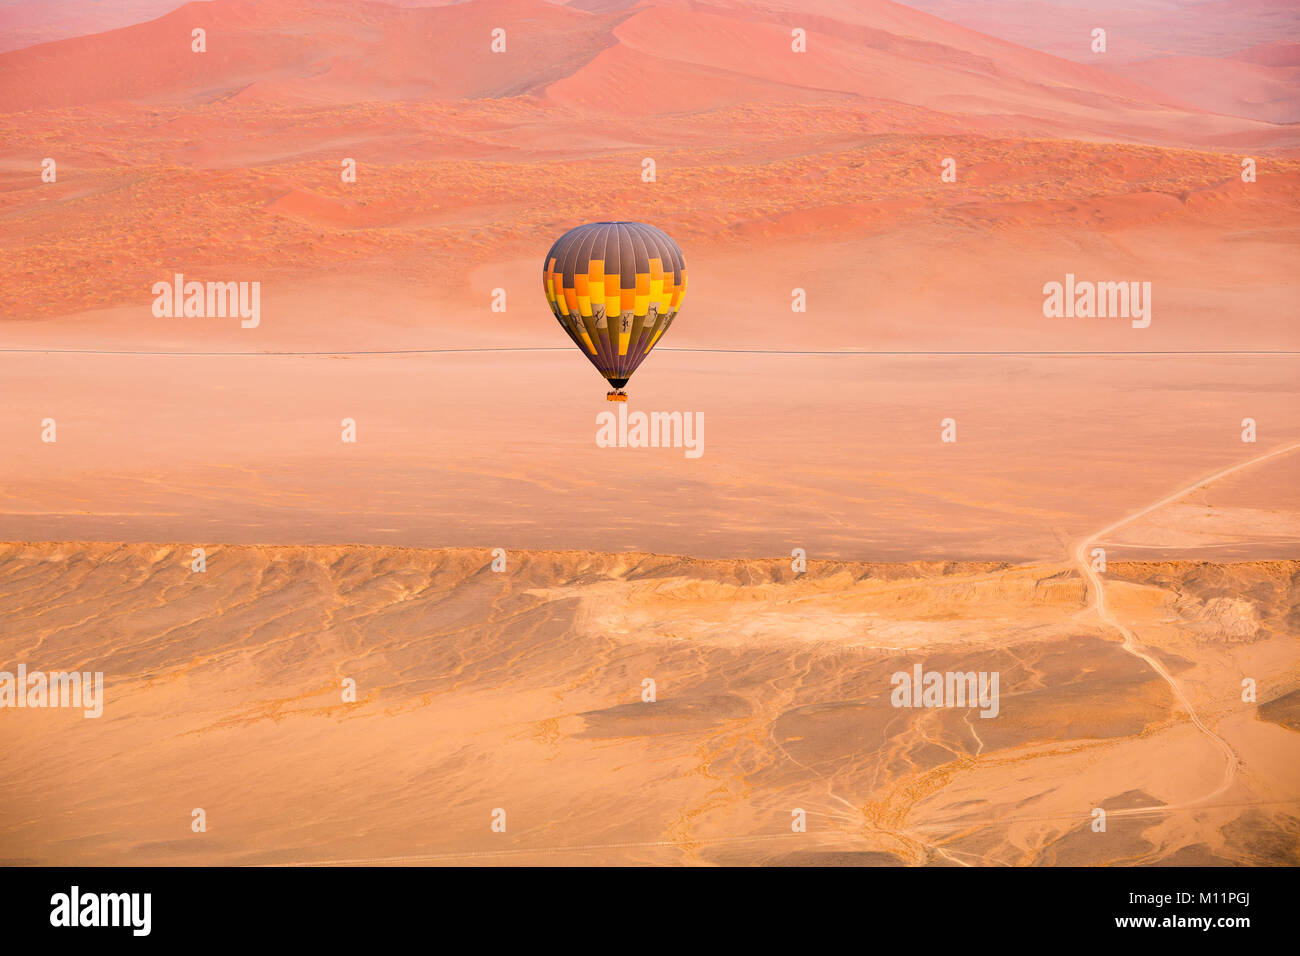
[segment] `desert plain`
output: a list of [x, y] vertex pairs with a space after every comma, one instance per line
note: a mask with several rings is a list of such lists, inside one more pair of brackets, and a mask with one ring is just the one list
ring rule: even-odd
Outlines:
[[[922, 2], [473, 2], [449, 5], [229, 0], [173, 5], [0, 4], [0, 668], [104, 673], [103, 715], [64, 708], [0, 708], [0, 858], [7, 864], [1294, 865], [1300, 861], [1300, 126], [1300, 12], [1265, 1], [1099, 5]], [[566, 228], [605, 219], [653, 222], [681, 244], [691, 279], [678, 321], [629, 384], [629, 409], [702, 413], [704, 449], [599, 447], [594, 438], [606, 386], [556, 328], [540, 288], [541, 256]], [[156, 316], [152, 286], [175, 276], [261, 284], [259, 319]], [[894, 707], [891, 678], [920, 665], [927, 671], [998, 673], [999, 709]], [[1044, 285], [1067, 279], [1150, 284], [1147, 321], [1044, 316]], [[1109, 24], [1107, 53], [1091, 51], [1090, 28]]]

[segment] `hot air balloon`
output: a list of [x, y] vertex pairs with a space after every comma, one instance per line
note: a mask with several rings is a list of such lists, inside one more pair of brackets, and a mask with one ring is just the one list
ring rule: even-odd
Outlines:
[[607, 401], [627, 401], [624, 385], [674, 320], [686, 288], [686, 273], [680, 248], [664, 231], [646, 224], [631, 222], [599, 222], [580, 226], [567, 232], [554, 243], [543, 263], [544, 290], [552, 311], [567, 335], [614, 388], [607, 395]]

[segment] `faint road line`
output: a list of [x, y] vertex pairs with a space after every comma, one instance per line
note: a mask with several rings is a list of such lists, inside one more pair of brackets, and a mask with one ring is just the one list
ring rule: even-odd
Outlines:
[[[1229, 744], [1205, 725], [1178, 684], [1159, 661], [1139, 649], [1134, 633], [1110, 612], [1106, 602], [1102, 577], [1092, 566], [1087, 555], [1090, 546], [1122, 527], [1184, 497], [1209, 484], [1266, 460], [1300, 449], [1300, 442], [1293, 442], [1212, 474], [1146, 507], [1127, 515], [1103, 529], [1083, 539], [1075, 550], [1074, 557], [1089, 584], [1093, 607], [1102, 621], [1117, 630], [1123, 637], [1123, 649], [1146, 663], [1167, 682], [1194, 725], [1223, 752], [1227, 760], [1223, 782], [1211, 793], [1180, 805], [1189, 806], [1210, 800], [1225, 792], [1233, 784], [1240, 765], [1239, 757]], [[1111, 816], [1140, 814], [1172, 809], [1167, 806], [1110, 811]]]

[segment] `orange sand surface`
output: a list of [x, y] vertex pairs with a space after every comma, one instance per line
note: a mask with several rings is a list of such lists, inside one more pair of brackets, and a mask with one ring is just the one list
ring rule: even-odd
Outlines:
[[[0, 0], [0, 542], [0, 668], [103, 670], [109, 693], [102, 719], [63, 710], [5, 710], [0, 855], [9, 863], [293, 863], [329, 861], [584, 863], [1293, 864], [1300, 862], [1300, 272], [1300, 69], [1292, 4], [1134, 1], [1106, 12], [1110, 53], [1086, 52], [1094, 11], [1069, 3], [832, 0], [398, 3], [280, 0], [62, 5], [57, 16]], [[680, 242], [691, 278], [679, 319], [630, 383], [628, 410], [702, 413], [704, 449], [597, 447], [605, 385], [554, 325], [539, 284], [542, 255], [564, 230], [594, 220], [647, 220]], [[915, 664], [1003, 674], [1002, 714], [891, 708], [889, 675]], [[155, 317], [152, 286], [180, 272], [187, 280], [260, 283], [260, 319]], [[1151, 284], [1150, 318], [1044, 318], [1044, 288], [1066, 278]], [[790, 833], [792, 809], [808, 811], [808, 833]], [[190, 52], [192, 28], [207, 30], [207, 53]], [[208, 832], [190, 832], [193, 808], [208, 811]], [[189, 571], [193, 548], [207, 549], [208, 571]], [[496, 807], [508, 809], [507, 833], [488, 829]], [[1099, 806], [1112, 820], [1105, 835], [1088, 827]], [[508, 571], [491, 572], [491, 548], [506, 549]], [[507, 53], [490, 51], [494, 27], [508, 31]]]
[[[1283, 696], [1300, 674], [1294, 623], [1300, 567], [1296, 562], [1112, 564], [1106, 589], [1112, 606], [1174, 675], [1196, 713], [1227, 741], [1238, 765], [1226, 785], [1224, 756], [1190, 724], [1163, 681], [1087, 616], [1084, 582], [1066, 566], [816, 563], [796, 577], [787, 563], [558, 552], [513, 552], [503, 573], [492, 573], [487, 550], [428, 551], [387, 548], [212, 548], [204, 574], [189, 571], [190, 548], [165, 545], [0, 545], [0, 650], [34, 668], [104, 671], [106, 702], [100, 719], [67, 710], [11, 710], [5, 714], [8, 771], [0, 783], [0, 828], [6, 863], [179, 864], [348, 862], [455, 863], [1296, 864], [1300, 757], [1293, 704], [1267, 711], [1240, 700], [1239, 674], [1257, 679], [1261, 704]], [[890, 707], [890, 675], [922, 661], [926, 668], [1000, 671], [1000, 715], [989, 720], [970, 708], [921, 710]], [[1095, 807], [1111, 814], [1105, 834], [1089, 829]], [[790, 831], [793, 809], [807, 811], [807, 833]], [[206, 811], [206, 832], [190, 831], [193, 809]], [[342, 702], [343, 679], [356, 681], [356, 703]], [[506, 810], [506, 832], [490, 830], [494, 809]], [[642, 701], [643, 679], [655, 680], [657, 700]]]

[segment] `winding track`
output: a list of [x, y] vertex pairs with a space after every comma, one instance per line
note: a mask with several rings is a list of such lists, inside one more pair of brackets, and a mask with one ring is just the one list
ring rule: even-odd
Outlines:
[[[1225, 777], [1216, 789], [1200, 797], [1174, 805], [1167, 804], [1110, 811], [1110, 817], [1160, 813], [1206, 803], [1228, 790], [1235, 780], [1240, 764], [1237, 754], [1228, 743], [1205, 725], [1180, 687], [1160, 662], [1141, 650], [1132, 631], [1111, 613], [1106, 603], [1102, 579], [1088, 561], [1088, 552], [1091, 546], [1108, 535], [1142, 517], [1179, 500], [1197, 489], [1259, 463], [1300, 449], [1299, 440], [1216, 472], [1149, 505], [1124, 517], [1081, 540], [1074, 551], [1074, 558], [1089, 586], [1092, 608], [1103, 622], [1123, 635], [1123, 649], [1144, 661], [1166, 681], [1196, 727], [1211, 740], [1226, 757]], [[605, 850], [615, 848], [678, 848], [698, 844], [737, 844], [785, 839], [791, 834], [771, 833], [732, 837], [692, 838], [688, 841], [670, 840], [491, 850], [461, 851], [388, 857], [301, 861], [273, 865], [285, 866], [366, 865], [460, 860], [564, 852]], [[861, 809], [834, 792], [832, 783], [826, 775], [794, 758], [769, 731], [769, 740], [785, 757], [826, 783], [828, 797], [846, 807], [850, 816], [863, 814]], [[921, 838], [920, 843], [951, 862], [963, 866], [971, 865], [951, 854], [958, 852]], [[915, 839], [916, 830], [937, 828], [931, 825], [903, 831]], [[976, 854], [963, 854], [985, 861]], [[858, 842], [850, 837], [846, 842]]]
[[1146, 663], [1169, 684], [1175, 696], [1197, 729], [1210, 739], [1226, 758], [1224, 778], [1217, 788], [1201, 797], [1174, 806], [1142, 807], [1111, 811], [1111, 816], [1132, 815], [1161, 812], [1206, 802], [1220, 796], [1232, 786], [1240, 766], [1240, 759], [1231, 746], [1203, 723], [1187, 696], [1162, 664], [1141, 649], [1133, 632], [1114, 616], [1107, 606], [1102, 578], [1088, 560], [1088, 552], [1095, 543], [1128, 524], [1182, 498], [1198, 489], [1237, 472], [1272, 458], [1300, 449], [1300, 442], [1292, 442], [1203, 478], [1144, 508], [1131, 513], [1080, 541], [1074, 552], [1074, 558], [1089, 585], [1092, 607], [1103, 622], [1118, 631], [1123, 637], [1123, 649]]

